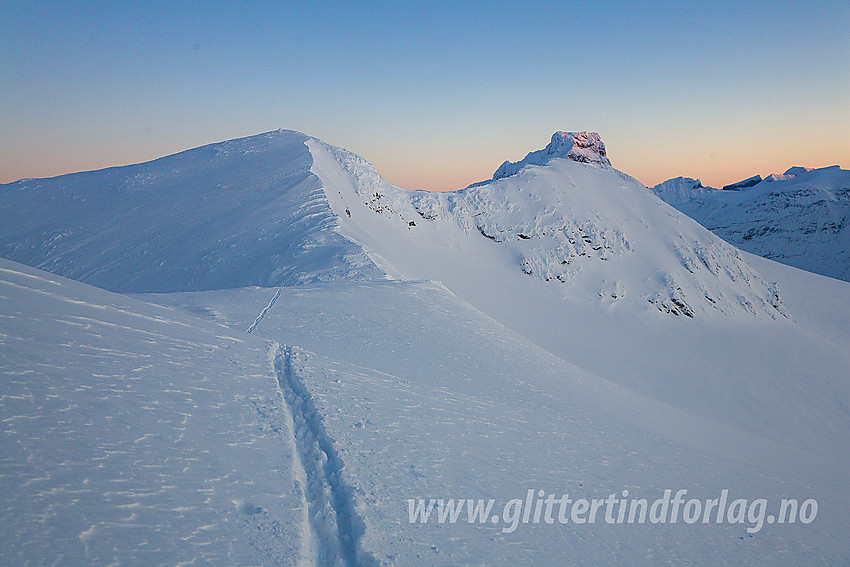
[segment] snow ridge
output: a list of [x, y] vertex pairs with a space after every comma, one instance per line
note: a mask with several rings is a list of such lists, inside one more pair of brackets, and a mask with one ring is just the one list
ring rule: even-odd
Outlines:
[[[507, 272], [565, 287], [560, 292], [574, 300], [650, 304], [662, 312], [691, 317], [706, 311], [730, 314], [744, 311], [777, 316], [775, 293], [724, 244], [650, 196], [638, 181], [612, 168], [600, 136], [591, 132], [556, 132], [547, 146], [497, 173], [497, 178], [448, 194], [405, 191], [386, 182], [364, 158], [298, 133], [280, 131], [198, 148], [152, 162], [103, 171], [4, 185], [0, 193], [0, 254], [114, 291], [125, 292], [181, 291], [254, 286], [276, 287], [322, 281], [359, 281], [399, 277], [457, 282], [466, 287], [503, 279]], [[699, 268], [717, 261], [724, 269]], [[753, 191], [716, 193], [744, 195]]]
[[320, 281], [380, 278], [384, 276], [360, 249], [335, 232], [337, 220], [327, 203], [319, 180], [309, 172], [313, 162], [303, 133], [281, 130], [192, 149], [146, 163], [0, 185], [0, 256], [116, 292], [158, 292], [206, 290], [254, 286], [272, 287]]
[[749, 178], [724, 186], [721, 190], [728, 191], [740, 191], [754, 186], [762, 182], [763, 180], [761, 176], [757, 174]]
[[327, 432], [322, 417], [317, 411], [311, 395], [293, 368], [293, 357], [297, 355], [291, 347], [272, 342], [274, 371], [293, 419], [296, 444], [307, 478], [306, 494], [314, 540], [317, 544], [318, 564], [324, 566], [372, 567], [378, 565], [377, 559], [361, 548], [361, 539], [365, 531], [365, 523], [354, 510], [353, 489], [346, 484], [342, 477], [344, 464], [333, 445], [333, 440]]

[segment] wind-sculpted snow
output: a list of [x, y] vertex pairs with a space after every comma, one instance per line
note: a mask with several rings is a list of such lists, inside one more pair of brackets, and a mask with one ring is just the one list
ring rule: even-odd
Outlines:
[[0, 186], [0, 255], [17, 261], [107, 289], [122, 292], [197, 290], [257, 285], [279, 285], [344, 278], [361, 279], [383, 276], [358, 248], [332, 230], [337, 222], [325, 199], [319, 179], [310, 174], [312, 159], [304, 144], [307, 137], [295, 132], [277, 131], [190, 150], [146, 163], [44, 179], [28, 179]]
[[308, 521], [303, 477], [293, 438], [293, 425], [261, 340], [181, 313], [124, 297], [0, 259], [0, 526], [0, 565], [108, 565], [115, 564], [302, 565], [313, 556], [305, 531]]
[[779, 176], [770, 176], [757, 185], [737, 191], [711, 191], [701, 194], [694, 194], [688, 199], [670, 199], [669, 195], [654, 189], [659, 196], [728, 242], [746, 251], [809, 271], [845, 280], [850, 280], [850, 172], [835, 166], [814, 170], [796, 167]]
[[415, 279], [438, 279], [450, 287], [458, 269], [474, 274], [516, 272], [561, 288], [563, 296], [582, 301], [641, 304], [671, 315], [693, 317], [706, 313], [745, 314], [755, 316], [788, 317], [777, 289], [749, 267], [736, 250], [683, 215], [647, 194], [646, 188], [632, 178], [607, 166], [550, 156], [546, 166], [526, 165], [509, 177], [479, 183], [460, 191], [444, 194], [406, 191], [384, 181], [366, 160], [348, 151], [309, 141], [315, 162], [314, 172], [321, 178], [330, 202], [341, 219], [341, 232], [365, 247], [388, 273]]
[[[337, 282], [284, 288], [253, 334], [271, 339], [283, 337], [299, 347], [281, 360], [302, 396], [305, 436], [319, 439], [306, 463], [322, 461], [345, 482], [319, 491], [320, 523], [339, 515], [329, 504], [337, 493], [354, 520], [353, 541], [387, 565], [679, 565], [845, 564], [848, 556], [842, 527], [848, 515], [845, 495], [848, 386], [845, 377], [849, 357], [847, 334], [818, 335], [806, 320], [798, 324], [750, 318], [648, 318], [621, 309], [614, 313], [539, 296], [551, 316], [527, 308], [527, 317], [540, 335], [562, 340], [558, 357], [488, 317], [435, 282], [386, 281], [353, 283]], [[524, 498], [530, 488], [574, 497], [603, 496], [626, 488], [635, 496], [659, 495], [667, 486], [688, 488], [690, 495], [711, 495], [723, 487], [742, 497], [812, 497], [822, 504], [817, 520], [808, 526], [767, 526], [752, 538], [741, 524], [622, 524], [528, 523], [507, 534], [502, 523], [467, 522], [465, 509], [458, 523], [409, 523], [407, 498], [495, 498], [497, 515], [510, 498]], [[235, 329], [244, 329], [279, 290], [256, 288], [150, 296], [155, 300], [208, 314]], [[840, 286], [810, 288], [838, 303], [850, 296], [850, 287], [839, 281]], [[330, 547], [335, 550], [340, 530], [328, 530]], [[315, 485], [326, 486], [320, 470]], [[846, 314], [834, 322], [847, 326]]]

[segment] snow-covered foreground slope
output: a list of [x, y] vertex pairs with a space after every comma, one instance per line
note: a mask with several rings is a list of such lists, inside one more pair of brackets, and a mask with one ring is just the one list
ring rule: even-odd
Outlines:
[[126, 292], [214, 289], [256, 285], [281, 285], [309, 281], [382, 276], [359, 249], [333, 231], [336, 221], [324, 197], [320, 181], [309, 172], [313, 161], [304, 143], [308, 137], [292, 131], [280, 131], [209, 145], [146, 163], [44, 179], [27, 179], [0, 186], [0, 256], [113, 291]]
[[291, 418], [268, 359], [265, 342], [186, 315], [81, 284], [0, 259], [0, 505], [0, 565], [216, 564], [297, 565], [312, 558], [304, 491], [305, 473], [295, 450]]
[[[735, 326], [675, 319], [633, 344], [587, 337], [579, 345], [640, 369], [606, 378], [566, 362], [504, 327], [433, 282], [366, 282], [353, 285], [334, 283], [278, 289], [253, 289], [145, 296], [241, 329], [255, 324], [254, 315], [276, 298], [251, 333], [296, 344], [290, 361], [307, 388], [342, 461], [344, 477], [354, 488], [354, 507], [366, 526], [361, 545], [377, 559], [399, 565], [621, 564], [626, 565], [682, 564], [751, 565], [842, 563], [850, 558], [842, 526], [848, 519], [848, 499], [842, 488], [850, 469], [845, 448], [850, 432], [847, 416], [848, 384], [832, 371], [828, 386], [821, 369], [805, 374], [781, 371], [770, 384], [763, 376], [789, 365], [818, 367], [820, 353], [804, 351], [828, 337], [806, 338], [811, 329], [788, 324], [771, 335], [772, 320]], [[756, 534], [748, 523], [609, 524], [600, 517], [595, 525], [539, 521], [519, 524], [513, 532], [504, 521], [468, 524], [465, 511], [458, 523], [409, 523], [408, 499], [431, 498], [495, 499], [494, 514], [512, 499], [526, 499], [528, 489], [577, 498], [604, 498], [627, 489], [634, 498], [659, 499], [666, 489], [687, 489], [689, 498], [716, 499], [725, 487], [733, 498], [766, 499], [777, 506], [781, 498], [817, 499], [818, 519], [809, 525], [765, 525]], [[635, 379], [651, 361], [670, 357], [688, 360], [689, 367], [666, 381], [684, 395], [664, 402], [616, 383]], [[742, 364], [746, 370], [725, 378], [711, 360], [723, 356], [728, 369]], [[847, 351], [847, 341], [823, 347], [829, 364], [835, 364], [835, 348]], [[549, 331], [556, 333], [586, 322], [575, 316]], [[629, 316], [607, 320], [608, 332], [629, 323]], [[828, 296], [840, 302], [850, 293], [846, 286]], [[755, 376], [744, 375], [756, 367], [751, 358], [765, 366]], [[726, 351], [715, 350], [723, 332]], [[684, 399], [702, 387], [706, 394]], [[727, 346], [742, 341], [740, 352]]]
[[733, 191], [684, 189], [677, 180], [671, 180], [652, 189], [656, 194], [728, 242], [749, 252], [809, 271], [845, 280], [850, 280], [850, 172], [835, 166], [809, 171], [802, 168], [791, 168], [797, 175], [775, 175], [753, 186]]

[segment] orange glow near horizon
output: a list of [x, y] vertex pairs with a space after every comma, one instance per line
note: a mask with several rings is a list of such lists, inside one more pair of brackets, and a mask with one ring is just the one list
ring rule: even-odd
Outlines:
[[107, 10], [86, 11], [44, 3], [9, 3], [8, 18], [0, 18], [0, 41], [9, 56], [0, 58], [3, 93], [0, 104], [0, 182], [138, 163], [207, 144], [282, 128], [293, 129], [349, 150], [369, 160], [388, 181], [406, 188], [451, 191], [488, 178], [504, 160], [515, 161], [546, 145], [555, 130], [599, 132], [614, 166], [650, 186], [677, 175], [698, 178], [706, 185], [721, 186], [758, 173], [763, 176], [792, 167], [850, 166], [850, 76], [849, 7], [847, 1], [785, 5], [751, 3], [739, 10], [721, 10], [699, 3], [666, 3], [648, 10], [640, 3], [582, 4], [563, 9], [532, 3], [509, 14], [486, 3], [460, 3], [424, 9], [397, 2], [363, 19], [362, 8], [341, 2], [333, 8], [309, 4], [293, 12], [282, 5], [212, 5], [204, 10], [130, 3]]
[[[763, 142], [761, 146], [749, 148], [742, 145], [730, 145], [718, 151], [701, 151], [692, 147], [682, 147], [680, 152], [649, 151], [646, 147], [624, 148], [623, 153], [608, 145], [608, 154], [615, 168], [635, 178], [646, 186], [651, 187], [669, 179], [681, 176], [699, 179], [706, 186], [719, 188], [757, 174], [765, 177], [773, 173], [779, 174], [796, 165], [814, 169], [837, 165], [846, 169], [850, 164], [850, 140], [834, 140], [822, 139], [820, 143], [801, 147], [796, 144], [786, 144]], [[537, 147], [497, 159], [478, 156], [476, 161], [463, 161], [456, 156], [446, 156], [446, 161], [429, 164], [400, 163], [374, 156], [371, 161], [382, 176], [389, 182], [400, 187], [413, 190], [446, 191], [461, 189], [473, 183], [491, 178], [493, 173], [505, 159], [515, 161], [523, 158], [526, 152], [542, 148], [546, 143], [542, 143]]]
[[[850, 168], [850, 106], [809, 125], [799, 119], [763, 125], [741, 111], [725, 117], [742, 121], [738, 127], [712, 122], [702, 128], [695, 120], [684, 126], [665, 116], [649, 117], [640, 122], [620, 123], [618, 116], [601, 115], [582, 123], [572, 118], [545, 120], [545, 124], [532, 127], [524, 123], [473, 127], [457, 123], [445, 130], [435, 127], [427, 131], [403, 129], [396, 125], [371, 123], [339, 133], [327, 125], [315, 129], [293, 126], [297, 130], [352, 151], [368, 160], [387, 181], [404, 189], [438, 191], [458, 190], [489, 178], [505, 160], [518, 161], [529, 152], [544, 148], [556, 130], [599, 132], [614, 167], [650, 187], [677, 176], [700, 179], [704, 185], [718, 188], [751, 176], [781, 173], [793, 166], [817, 168], [835, 165]], [[83, 129], [65, 133], [45, 132], [38, 141], [0, 140], [0, 183], [144, 162], [199, 146], [272, 130], [262, 119], [257, 127], [246, 123], [235, 130], [223, 124], [189, 131], [153, 131], [143, 127], [118, 135], [95, 137]], [[804, 134], [816, 130], [817, 135]]]
[[[850, 157], [850, 141], [821, 139], [819, 143], [801, 147], [796, 144], [784, 144], [780, 141], [763, 141], [759, 147], [748, 148], [741, 145], [729, 145], [717, 151], [707, 151], [683, 144], [675, 151], [669, 148], [648, 148], [639, 144], [619, 149], [608, 143], [608, 153], [615, 168], [635, 178], [648, 187], [678, 176], [700, 179], [704, 185], [718, 188], [757, 174], [764, 177], [772, 173], [781, 173], [793, 166], [816, 168], [838, 165], [847, 168]], [[375, 153], [364, 156], [388, 182], [409, 190], [447, 191], [462, 189], [473, 183], [491, 178], [493, 172], [506, 159], [513, 161], [521, 159], [528, 152], [544, 146], [546, 140], [541, 140], [537, 147], [508, 151], [506, 156], [489, 155], [484, 148], [465, 154], [453, 149], [446, 155], [440, 152], [406, 154], [396, 151], [389, 155]], [[187, 149], [179, 146], [165, 153], [149, 148], [123, 154], [117, 149], [96, 152], [96, 159], [78, 147], [73, 149], [59, 143], [53, 150], [17, 154], [15, 159], [0, 165], [0, 183], [9, 183], [24, 178], [40, 178], [142, 162]]]

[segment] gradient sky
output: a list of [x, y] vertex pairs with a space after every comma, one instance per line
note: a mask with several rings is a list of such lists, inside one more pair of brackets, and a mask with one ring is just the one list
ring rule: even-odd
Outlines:
[[271, 2], [25, 2], [0, 0], [0, 182], [144, 161], [200, 145], [281, 128], [298, 130], [365, 156], [392, 183], [411, 189], [452, 190], [489, 177], [505, 158], [514, 161], [545, 145], [555, 130], [591, 130], [600, 132], [614, 166], [650, 186], [678, 174], [698, 178], [717, 187], [756, 174], [780, 173], [790, 166], [850, 165], [850, 2], [464, 2], [462, 6], [425, 2]]

